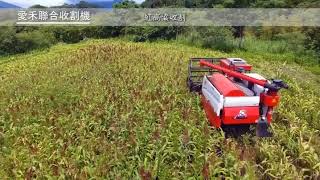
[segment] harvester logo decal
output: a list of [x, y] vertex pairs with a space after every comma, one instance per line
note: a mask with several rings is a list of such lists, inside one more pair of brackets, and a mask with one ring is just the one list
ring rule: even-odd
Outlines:
[[240, 110], [238, 114], [238, 115], [235, 116], [234, 119], [246, 119], [247, 117], [247, 111], [245, 110]]

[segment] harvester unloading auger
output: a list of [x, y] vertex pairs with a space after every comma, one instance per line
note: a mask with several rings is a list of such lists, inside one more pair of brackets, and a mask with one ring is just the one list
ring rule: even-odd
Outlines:
[[246, 61], [240, 58], [191, 58], [189, 64], [189, 73], [187, 81], [190, 92], [198, 92], [201, 96], [201, 101], [207, 117], [211, 126], [218, 128], [221, 128], [226, 131], [232, 131], [231, 134], [236, 134], [248, 131], [251, 125], [256, 125], [256, 135], [260, 137], [267, 137], [272, 135], [268, 130], [268, 127], [272, 120], [272, 114], [274, 109], [278, 104], [280, 98], [278, 94], [278, 91], [283, 88], [288, 89], [288, 85], [281, 80], [276, 80], [274, 79], [268, 80], [262, 76], [256, 73], [251, 73], [252, 66], [246, 63]]

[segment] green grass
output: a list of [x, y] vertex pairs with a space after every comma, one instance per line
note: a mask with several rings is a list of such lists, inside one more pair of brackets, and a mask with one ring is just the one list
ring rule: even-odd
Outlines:
[[[320, 172], [319, 156], [320, 152], [319, 76], [292, 62], [286, 64], [287, 57], [279, 55], [257, 54], [250, 52], [237, 52], [230, 54], [190, 47], [181, 44], [164, 42], [152, 43], [134, 43], [121, 40], [93, 40], [71, 45], [57, 45], [45, 51], [36, 51], [29, 54], [5, 57], [0, 60], [0, 177], [7, 178], [97, 178], [101, 177], [113, 179], [117, 178], [130, 179], [145, 178], [176, 179], [216, 177], [224, 177], [228, 179], [264, 179], [273, 178], [282, 179], [319, 178]], [[269, 78], [278, 77], [287, 81], [291, 88], [281, 92], [282, 97], [280, 106], [277, 110], [272, 128], [274, 132], [274, 138], [262, 139], [246, 136], [239, 139], [225, 139], [221, 131], [209, 127], [200, 105], [198, 95], [188, 93], [186, 83], [188, 57], [208, 57], [238, 56], [246, 59], [254, 65], [255, 70]], [[219, 157], [216, 153], [218, 148], [224, 152]]]

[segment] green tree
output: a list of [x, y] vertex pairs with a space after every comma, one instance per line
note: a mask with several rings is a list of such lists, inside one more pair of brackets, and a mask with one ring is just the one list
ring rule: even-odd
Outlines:
[[[307, 39], [306, 38], [305, 44], [307, 47], [307, 48], [315, 50], [319, 55], [320, 51], [320, 28], [318, 27], [313, 27], [315, 28], [310, 28], [306, 31]], [[320, 59], [320, 56], [319, 57]], [[320, 64], [320, 61], [319, 62]]]
[[115, 8], [139, 8], [140, 6], [138, 4], [131, 0], [126, 0], [120, 3], [117, 3], [112, 6]]

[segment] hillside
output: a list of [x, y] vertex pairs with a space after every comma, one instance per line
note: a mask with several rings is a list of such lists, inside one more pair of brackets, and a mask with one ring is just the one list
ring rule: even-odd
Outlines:
[[[319, 85], [320, 77], [291, 62], [288, 56], [272, 54], [255, 54], [243, 52], [228, 54], [186, 46], [181, 44], [164, 42], [152, 43], [134, 43], [121, 40], [91, 40], [82, 43], [70, 45], [59, 44], [47, 50], [0, 58], [0, 163], [0, 177], [22, 177], [22, 178], [59, 176], [63, 178], [85, 178], [102, 176], [110, 179], [134, 177], [168, 179], [174, 177], [178, 179], [189, 177], [229, 177], [233, 179], [240, 177], [250, 179], [281, 179], [320, 178], [320, 135], [320, 98]], [[287, 81], [291, 88], [281, 92], [282, 97], [281, 104], [276, 113], [273, 125], [274, 137], [265, 139], [245, 136], [239, 139], [225, 139], [221, 131], [209, 128], [197, 95], [189, 93], [186, 86], [188, 57], [224, 57], [222, 56], [242, 57], [254, 65], [254, 70], [269, 78], [278, 77]]]

